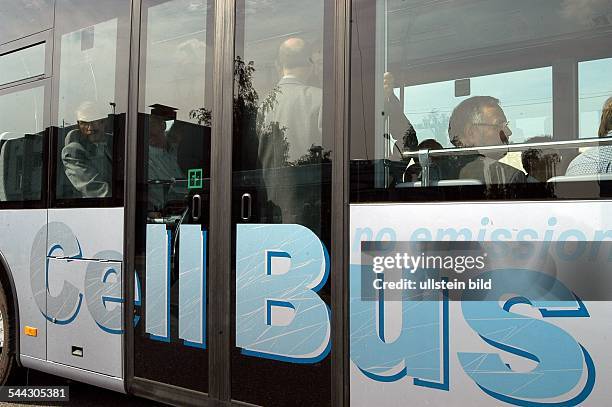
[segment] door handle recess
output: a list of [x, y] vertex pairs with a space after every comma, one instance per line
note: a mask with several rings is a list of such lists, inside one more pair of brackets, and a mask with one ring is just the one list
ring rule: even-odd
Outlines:
[[192, 217], [193, 221], [199, 221], [201, 214], [201, 198], [199, 194], [195, 194], [192, 198]]
[[251, 216], [252, 212], [252, 198], [250, 194], [248, 193], [244, 193], [241, 198], [241, 219], [245, 221], [249, 220]]

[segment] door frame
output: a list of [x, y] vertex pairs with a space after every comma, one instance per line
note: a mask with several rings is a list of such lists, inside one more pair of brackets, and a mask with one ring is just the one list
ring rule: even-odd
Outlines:
[[[135, 239], [137, 152], [137, 135], [142, 0], [132, 0], [127, 127], [125, 141], [125, 196], [123, 291], [127, 300], [124, 304], [124, 376], [126, 392], [162, 401], [184, 404], [227, 405], [246, 405], [231, 399], [231, 363], [230, 322], [232, 228], [231, 217], [226, 215], [226, 209], [232, 207], [232, 159], [233, 137], [222, 137], [233, 132], [233, 69], [236, 19], [236, 3], [245, 0], [216, 0], [214, 7], [213, 111], [211, 137], [211, 165], [209, 253], [216, 253], [209, 257], [207, 336], [209, 359], [209, 394], [202, 393], [134, 376], [134, 328], [133, 324], [135, 287]], [[348, 289], [349, 243], [349, 126], [350, 20], [351, 0], [336, 0], [333, 16], [326, 17], [326, 27], [333, 36], [333, 55], [331, 67], [333, 78], [326, 100], [333, 109], [328, 109], [327, 131], [333, 134], [333, 146], [331, 223], [331, 256], [332, 329], [331, 376], [332, 406], [344, 406], [349, 404], [349, 294]]]

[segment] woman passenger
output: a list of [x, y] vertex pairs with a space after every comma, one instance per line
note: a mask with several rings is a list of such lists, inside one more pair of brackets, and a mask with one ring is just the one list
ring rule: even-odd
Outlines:
[[[569, 165], [565, 175], [587, 175], [608, 173], [612, 173], [612, 143], [591, 148], [578, 155]], [[612, 96], [605, 101], [603, 106], [598, 135], [601, 138], [607, 138], [612, 136]]]

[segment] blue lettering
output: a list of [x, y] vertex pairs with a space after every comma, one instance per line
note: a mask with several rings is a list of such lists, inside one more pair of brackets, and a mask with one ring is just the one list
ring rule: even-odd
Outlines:
[[316, 293], [326, 282], [329, 271], [326, 249], [315, 234], [303, 226], [290, 224], [238, 224], [237, 229], [236, 268], [236, 346], [241, 348], [244, 354], [296, 363], [314, 363], [326, 357], [330, 348], [330, 334], [331, 330], [329, 309], [327, 305]]

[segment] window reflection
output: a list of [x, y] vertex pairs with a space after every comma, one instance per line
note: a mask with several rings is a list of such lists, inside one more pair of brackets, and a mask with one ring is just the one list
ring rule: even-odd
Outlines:
[[77, 119], [76, 115], [79, 107], [83, 101], [90, 101], [107, 114], [112, 113], [112, 104], [115, 100], [115, 83], [118, 31], [118, 21], [116, 18], [62, 35], [61, 39], [59, 97], [59, 120], [61, 124], [71, 123], [75, 124]]
[[54, 0], [12, 0], [10, 1], [0, 1], [0, 16], [2, 16], [2, 24], [0, 24], [0, 43], [9, 42], [28, 35], [48, 29], [52, 28], [53, 22]]
[[[323, 14], [324, 2], [320, 1], [302, 6], [291, 0], [273, 3], [247, 3], [244, 10], [239, 10], [239, 17], [244, 19], [244, 48], [238, 44], [236, 49], [235, 76], [237, 87], [234, 104], [234, 139], [237, 147], [234, 154], [234, 169], [253, 173], [242, 173], [245, 189], [255, 182], [259, 187], [256, 200], [262, 222], [295, 223], [307, 226], [317, 233], [322, 231], [325, 221], [322, 217], [326, 209], [323, 203], [324, 181], [332, 159], [328, 140], [331, 136], [323, 132], [324, 100], [323, 95], [325, 90], [324, 71]], [[250, 188], [247, 193], [254, 194]]]
[[144, 103], [147, 106], [158, 104], [172, 107], [176, 112], [176, 119], [196, 123], [202, 108], [206, 108], [205, 104], [206, 76], [211, 66], [205, 63], [208, 51], [206, 34], [207, 10], [205, 4], [187, 0], [173, 0], [147, 8], [146, 25], [147, 32], [146, 65], [145, 73], [147, 84]]
[[201, 170], [203, 179], [210, 178], [210, 139], [211, 113], [209, 95], [213, 88], [206, 78], [211, 76], [212, 47], [207, 44], [207, 27], [212, 14], [205, 2], [189, 0], [174, 0], [146, 7], [146, 41], [144, 75], [146, 79], [144, 86], [144, 105], [139, 108], [144, 114], [143, 119], [147, 161], [147, 208], [150, 219], [158, 219], [170, 216], [182, 216], [189, 191], [187, 177], [190, 170]]
[[148, 198], [149, 208], [151, 212], [161, 213], [170, 201], [176, 200], [180, 201], [187, 195], [186, 175], [180, 167], [178, 160], [178, 149], [182, 140], [182, 132], [179, 128], [180, 126], [176, 120], [176, 113], [174, 109], [157, 104], [152, 106], [151, 113], [148, 117], [148, 185]]

